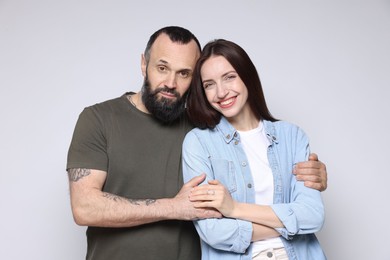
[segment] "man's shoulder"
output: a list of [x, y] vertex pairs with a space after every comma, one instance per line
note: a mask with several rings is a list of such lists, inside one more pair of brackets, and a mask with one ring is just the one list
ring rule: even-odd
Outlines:
[[102, 101], [89, 106], [86, 108], [101, 109], [103, 108], [115, 106], [119, 104], [123, 104], [125, 99], [125, 95], [127, 94], [124, 94], [118, 97]]
[[92, 105], [87, 106], [83, 109], [82, 113], [88, 113], [99, 114], [101, 115], [107, 113], [112, 113], [113, 111], [122, 110], [124, 109], [126, 104], [125, 100], [124, 95], [118, 97], [99, 102]]

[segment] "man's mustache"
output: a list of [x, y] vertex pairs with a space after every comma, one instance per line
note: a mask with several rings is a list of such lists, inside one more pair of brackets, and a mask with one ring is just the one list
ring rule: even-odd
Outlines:
[[170, 94], [172, 94], [177, 98], [181, 97], [180, 96], [180, 94], [174, 89], [169, 88], [165, 86], [166, 87], [159, 88], [155, 90], [153, 94], [155, 95], [156, 94], [160, 92], [166, 92]]

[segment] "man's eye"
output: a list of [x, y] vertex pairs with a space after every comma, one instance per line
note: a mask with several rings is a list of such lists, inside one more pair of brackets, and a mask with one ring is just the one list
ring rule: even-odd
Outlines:
[[162, 66], [160, 66], [159, 65], [158, 70], [162, 72], [166, 71], [166, 67]]
[[190, 73], [186, 71], [184, 72], [180, 72], [180, 76], [184, 78], [186, 78], [190, 76]]

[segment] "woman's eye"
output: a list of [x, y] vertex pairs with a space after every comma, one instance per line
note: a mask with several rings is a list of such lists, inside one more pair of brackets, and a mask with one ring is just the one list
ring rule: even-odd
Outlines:
[[207, 89], [208, 88], [210, 84], [206, 83], [207, 84], [203, 84], [204, 89]]
[[228, 80], [236, 78], [236, 75], [227, 75], [226, 78]]
[[213, 83], [204, 83], [203, 85], [204, 89], [205, 89], [209, 88], [213, 86]]

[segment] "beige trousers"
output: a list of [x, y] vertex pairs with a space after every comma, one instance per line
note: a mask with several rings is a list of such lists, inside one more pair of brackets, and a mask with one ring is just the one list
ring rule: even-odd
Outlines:
[[254, 255], [252, 259], [255, 260], [287, 260], [289, 259], [286, 251], [284, 248], [270, 248], [272, 249], [268, 249], [261, 252], [256, 255]]

